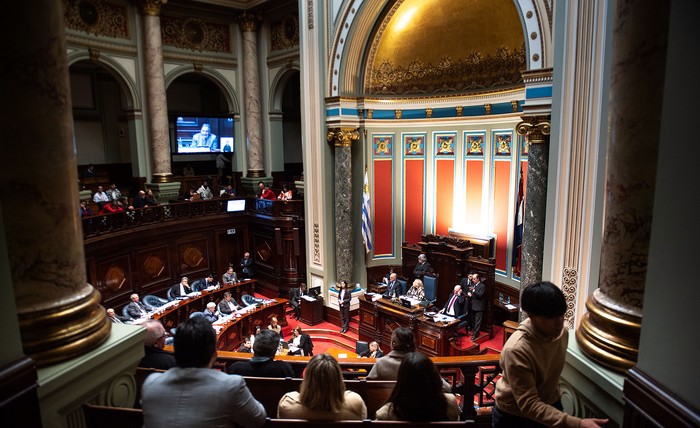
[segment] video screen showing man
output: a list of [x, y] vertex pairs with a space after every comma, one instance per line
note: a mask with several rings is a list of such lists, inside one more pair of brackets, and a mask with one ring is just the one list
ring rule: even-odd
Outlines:
[[199, 148], [209, 148], [210, 151], [219, 151], [219, 143], [216, 135], [211, 132], [211, 127], [209, 123], [204, 123], [201, 128], [199, 133], [194, 134], [192, 138], [193, 146]]

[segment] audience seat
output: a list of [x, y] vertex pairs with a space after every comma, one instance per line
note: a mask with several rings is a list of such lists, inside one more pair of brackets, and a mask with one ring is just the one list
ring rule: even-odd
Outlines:
[[152, 310], [157, 308], [167, 303], [169, 301], [167, 300], [154, 295], [145, 295], [142, 300], [143, 304], [148, 308], [146, 309]]
[[82, 409], [85, 420], [85, 426], [88, 428], [142, 428], [144, 423], [143, 411], [139, 409], [124, 408], [87, 404], [83, 404]]

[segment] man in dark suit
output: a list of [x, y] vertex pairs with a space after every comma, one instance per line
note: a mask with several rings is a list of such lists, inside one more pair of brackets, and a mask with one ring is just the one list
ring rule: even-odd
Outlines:
[[482, 323], [483, 313], [486, 309], [485, 292], [485, 285], [481, 280], [480, 274], [473, 272], [472, 277], [474, 284], [467, 294], [470, 299], [470, 312], [471, 322], [473, 329], [472, 338], [471, 336], [472, 342], [476, 340]]
[[205, 278], [194, 281], [191, 285], [191, 289], [194, 291], [201, 291], [205, 290], [210, 287], [217, 285], [212, 274], [210, 272]]
[[232, 313], [235, 310], [239, 309], [240, 305], [233, 299], [230, 292], [224, 292], [224, 298], [220, 301], [218, 305], [218, 309], [221, 314], [228, 315]]
[[391, 297], [394, 295], [399, 296], [404, 294], [401, 283], [398, 281], [396, 273], [392, 273], [390, 276], [389, 281], [387, 285], [387, 288], [384, 294], [383, 293], [384, 297]]
[[249, 252], [246, 252], [243, 259], [241, 259], [240, 265], [242, 269], [241, 277], [245, 279], [248, 278], [252, 278], [254, 275], [253, 264], [253, 260], [251, 257]]
[[444, 306], [441, 312], [454, 317], [459, 317], [465, 313], [465, 303], [466, 299], [463, 293], [460, 285], [455, 285], [453, 293], [447, 301]]
[[215, 322], [219, 319], [219, 315], [216, 312], [216, 304], [213, 302], [209, 302], [207, 305], [206, 309], [202, 312], [204, 318], [208, 321], [213, 324]]
[[188, 294], [192, 292], [192, 290], [188, 283], [188, 277], [184, 276], [181, 278], [181, 282], [171, 287], [171, 295], [175, 297], [175, 298], [180, 297], [184, 297]]
[[295, 314], [295, 319], [298, 320], [300, 319], [300, 305], [301, 297], [307, 294], [307, 287], [305, 283], [301, 283], [299, 288], [292, 289], [290, 295], [290, 304], [294, 310]]
[[140, 302], [138, 294], [131, 294], [131, 302], [127, 306], [126, 313], [134, 319], [138, 319], [140, 318], [147, 317], [148, 312], [144, 304]]
[[164, 327], [159, 320], [149, 320], [141, 325], [146, 328], [147, 333], [144, 344], [145, 355], [138, 365], [138, 367], [166, 370], [176, 366], [176, 361], [173, 354], [163, 351], [166, 336]]
[[121, 324], [122, 324], [129, 320], [128, 318], [118, 315], [115, 313], [114, 309], [110, 308], [106, 310], [108, 318], [112, 323]]
[[431, 265], [427, 262], [427, 258], [425, 254], [420, 254], [418, 257], [418, 263], [414, 269], [413, 273], [416, 279], [420, 279], [422, 281], [425, 274], [429, 273], [431, 269]]
[[280, 361], [274, 361], [274, 357], [279, 346], [280, 342], [280, 336], [274, 331], [266, 329], [256, 335], [253, 347], [253, 357], [248, 361], [240, 361], [232, 364], [228, 370], [228, 374], [234, 374], [243, 376], [266, 377], [283, 378], [290, 377], [294, 377], [294, 372], [292, 367], [288, 362]]
[[383, 351], [380, 349], [379, 345], [376, 341], [372, 341], [369, 345], [368, 349], [367, 349], [359, 354], [358, 357], [363, 358], [367, 357], [372, 358], [380, 358], [384, 356]]

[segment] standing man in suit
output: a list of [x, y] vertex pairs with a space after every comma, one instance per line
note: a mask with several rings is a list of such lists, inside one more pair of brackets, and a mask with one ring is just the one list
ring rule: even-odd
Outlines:
[[249, 252], [245, 252], [243, 259], [241, 259], [240, 265], [242, 269], [241, 277], [245, 279], [254, 277], [253, 262]]
[[466, 298], [462, 292], [462, 289], [460, 285], [455, 285], [451, 297], [447, 301], [440, 313], [444, 313], [453, 317], [458, 317], [464, 314], [466, 306], [465, 305]]
[[396, 273], [391, 273], [388, 284], [387, 283], [387, 288], [384, 294], [384, 297], [391, 297], [394, 293], [398, 296], [403, 295], [403, 290], [400, 282], [398, 281]]
[[477, 338], [481, 325], [484, 311], [486, 307], [485, 296], [485, 285], [481, 280], [480, 273], [472, 273], [472, 279], [474, 284], [467, 294], [471, 301], [470, 306], [470, 311], [472, 319], [472, 323], [473, 331], [471, 339], [474, 342]]
[[351, 292], [348, 288], [348, 284], [344, 279], [340, 283], [340, 289], [338, 293], [338, 301], [341, 319], [341, 333], [346, 333], [348, 329], [349, 325], [349, 316], [351, 296]]
[[221, 314], [228, 315], [234, 311], [240, 308], [240, 306], [232, 297], [231, 292], [224, 292], [224, 298], [220, 301], [218, 305], [218, 309]]
[[422, 281], [425, 274], [430, 272], [431, 266], [427, 261], [427, 258], [425, 254], [420, 254], [418, 257], [418, 263], [414, 269], [413, 273], [416, 279], [420, 279]]
[[305, 283], [301, 283], [299, 288], [292, 289], [290, 300], [290, 304], [294, 310], [295, 314], [295, 319], [298, 320], [300, 319], [300, 303], [302, 296], [307, 295], [307, 287]]
[[131, 302], [127, 306], [126, 313], [134, 319], [144, 318], [148, 316], [148, 312], [144, 304], [140, 302], [138, 294], [135, 293], [131, 295]]

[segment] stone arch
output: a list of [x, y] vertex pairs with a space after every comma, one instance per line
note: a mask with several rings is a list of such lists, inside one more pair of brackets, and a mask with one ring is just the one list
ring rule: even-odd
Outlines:
[[165, 75], [165, 85], [166, 89], [179, 77], [186, 74], [195, 73], [203, 76], [207, 78], [218, 86], [222, 92], [228, 105], [230, 113], [235, 114], [240, 113], [240, 104], [235, 90], [227, 78], [215, 69], [204, 67], [200, 70], [195, 69], [193, 65], [183, 65], [172, 70]]
[[279, 72], [275, 75], [270, 85], [269, 104], [269, 113], [282, 113], [282, 98], [287, 84], [290, 78], [294, 76], [295, 74], [300, 73], [300, 68], [297, 63]]
[[84, 60], [99, 64], [111, 75], [115, 78], [125, 96], [126, 106], [127, 110], [136, 111], [142, 110], [142, 101], [139, 96], [136, 83], [127, 70], [117, 61], [113, 58], [107, 55], [100, 55], [95, 59], [91, 57], [89, 51], [85, 50], [81, 50], [72, 53], [67, 56], [68, 66], [70, 66]]
[[[350, 0], [340, 13], [337, 27], [332, 40], [328, 85], [329, 96], [356, 95], [362, 93], [362, 73], [356, 72], [362, 69], [366, 60], [366, 47], [370, 42], [375, 27], [384, 9], [393, 2], [389, 0]], [[542, 0], [514, 0], [521, 19], [527, 52], [527, 70], [552, 67], [551, 11], [547, 6], [547, 2]]]

